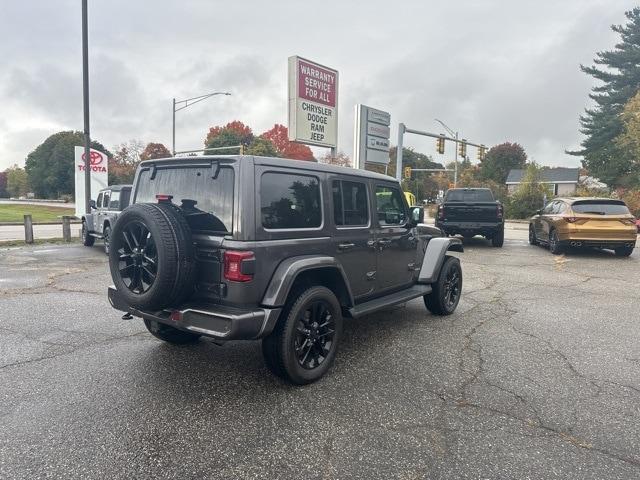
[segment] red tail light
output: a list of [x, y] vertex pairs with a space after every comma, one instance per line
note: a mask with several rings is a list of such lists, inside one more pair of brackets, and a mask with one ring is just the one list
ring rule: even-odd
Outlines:
[[156, 201], [157, 199], [158, 203], [165, 202], [171, 202], [171, 201], [173, 197], [172, 195], [162, 194], [157, 194], [156, 197]]
[[502, 205], [498, 205], [497, 208], [497, 215], [498, 219], [502, 219], [503, 217], [503, 207]]
[[249, 251], [225, 251], [224, 256], [224, 278], [227, 280], [240, 282], [252, 281], [255, 268], [255, 257], [253, 252]]
[[626, 225], [636, 225], [636, 219], [625, 219], [621, 220], [621, 222]]
[[564, 217], [564, 220], [568, 223], [574, 223], [578, 221], [578, 218], [576, 217]]
[[445, 218], [444, 206], [443, 205], [439, 205], [438, 208], [438, 217], [441, 221], [442, 220]]

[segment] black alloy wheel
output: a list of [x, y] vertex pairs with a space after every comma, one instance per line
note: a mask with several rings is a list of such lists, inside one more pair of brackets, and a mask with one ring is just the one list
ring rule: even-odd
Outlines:
[[276, 375], [293, 384], [302, 385], [317, 381], [330, 369], [336, 355], [342, 332], [343, 319], [341, 305], [333, 292], [324, 286], [315, 285], [303, 290], [297, 288], [293, 290], [273, 332], [262, 340], [262, 349], [266, 365]]
[[157, 275], [158, 254], [156, 244], [151, 233], [143, 223], [136, 221], [132, 221], [123, 227], [122, 232], [124, 241], [121, 247], [118, 251], [118, 259], [119, 257], [118, 269], [123, 282], [131, 292], [141, 294], [147, 292], [153, 285], [156, 279]]
[[297, 319], [296, 332], [294, 339], [294, 347], [296, 354], [297, 361], [302, 368], [309, 370], [319, 367], [326, 359], [331, 350], [335, 333], [335, 322], [331, 313], [331, 307], [325, 300], [319, 300], [307, 305], [304, 310], [300, 311]]
[[451, 256], [447, 256], [439, 274], [437, 281], [432, 284], [432, 292], [423, 297], [426, 308], [432, 313], [436, 315], [450, 315], [455, 311], [461, 297], [463, 278], [459, 259]]

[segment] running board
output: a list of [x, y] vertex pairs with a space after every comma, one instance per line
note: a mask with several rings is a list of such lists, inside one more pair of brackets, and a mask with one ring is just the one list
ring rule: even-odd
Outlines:
[[431, 285], [416, 284], [410, 288], [397, 292], [359, 304], [347, 310], [352, 318], [358, 318], [375, 312], [386, 307], [404, 303], [415, 298], [431, 293], [432, 289]]

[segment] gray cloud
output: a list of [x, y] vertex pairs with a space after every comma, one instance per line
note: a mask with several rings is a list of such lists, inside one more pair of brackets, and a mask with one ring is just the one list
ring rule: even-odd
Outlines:
[[[319, 11], [306, 2], [287, 0], [279, 2], [196, 0], [178, 2], [156, 1], [151, 9], [148, 3], [118, 0], [90, 3], [92, 135], [108, 147], [132, 138], [171, 143], [171, 101], [217, 90], [231, 90], [232, 97], [215, 97], [177, 114], [177, 148], [200, 148], [208, 127], [240, 118], [259, 134], [276, 123], [286, 123], [286, 58], [297, 53], [340, 70], [340, 148], [351, 155], [354, 103], [364, 103], [391, 111], [394, 127], [399, 120], [415, 128], [439, 130], [432, 118], [440, 117], [467, 137], [491, 145], [505, 140], [522, 142], [531, 157], [544, 164], [575, 165], [578, 161], [562, 152], [579, 144], [578, 117], [585, 106], [592, 81], [578, 70], [579, 63], [590, 63], [596, 51], [611, 48], [616, 40], [608, 25], [624, 22], [624, 10], [631, 7], [626, 0], [511, 1], [507, 0], [465, 1], [444, 4], [410, 1], [391, 3], [375, 0], [364, 3], [327, 0]], [[0, 169], [20, 160], [48, 135], [62, 129], [82, 129], [79, 4], [74, 0], [51, 2], [3, 2], [0, 8], [1, 53], [5, 67], [0, 74], [0, 102], [3, 106], [0, 125]], [[433, 143], [413, 136], [407, 143], [426, 153], [434, 154]]]

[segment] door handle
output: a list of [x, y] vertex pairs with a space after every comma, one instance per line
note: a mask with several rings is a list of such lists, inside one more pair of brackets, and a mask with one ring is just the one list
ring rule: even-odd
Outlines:
[[376, 249], [375, 248], [376, 246], [376, 241], [374, 240], [368, 240], [367, 243], [367, 247]]
[[354, 243], [341, 243], [339, 244], [338, 245], [338, 249], [341, 250], [347, 250], [352, 248], [356, 246], [355, 245]]
[[385, 239], [380, 239], [382, 240], [378, 240], [378, 244], [379, 244], [381, 248], [384, 248], [386, 246], [390, 245], [392, 242], [391, 240]]

